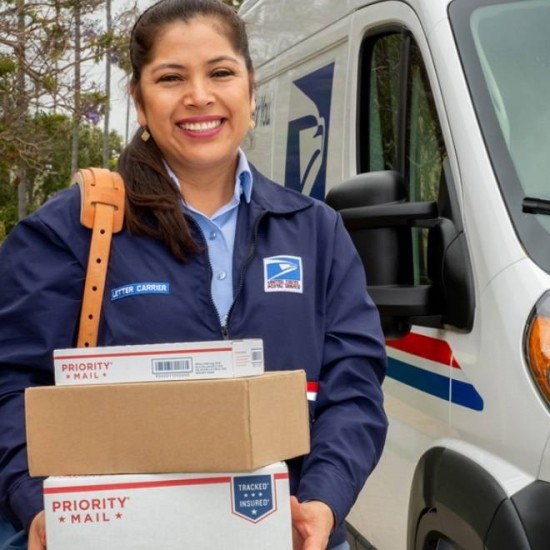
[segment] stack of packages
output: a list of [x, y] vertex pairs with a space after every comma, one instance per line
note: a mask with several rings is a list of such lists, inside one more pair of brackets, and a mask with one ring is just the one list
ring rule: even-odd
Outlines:
[[304, 371], [264, 372], [262, 340], [248, 340], [55, 350], [54, 355], [56, 386], [26, 389], [26, 418], [30, 475], [43, 477], [48, 550], [147, 549], [175, 550], [223, 548], [245, 550], [287, 550], [292, 549], [288, 473], [284, 460], [309, 452], [309, 430]]

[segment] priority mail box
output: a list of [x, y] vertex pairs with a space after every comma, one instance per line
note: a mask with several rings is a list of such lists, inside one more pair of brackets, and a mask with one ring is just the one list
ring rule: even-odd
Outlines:
[[253, 376], [264, 372], [263, 343], [262, 339], [243, 339], [243, 340], [144, 345], [116, 346], [85, 348], [59, 349], [54, 351], [55, 385], [91, 384], [183, 379], [208, 379]]
[[292, 544], [288, 471], [282, 462], [249, 473], [136, 475], [85, 477], [50, 477], [44, 481], [45, 512], [48, 550], [96, 550], [100, 549], [121, 550], [151, 549], [174, 550], [188, 549], [291, 550]]
[[36, 387], [25, 390], [27, 445], [30, 472], [33, 476], [154, 473], [248, 471], [307, 453], [309, 449], [309, 428], [305, 374], [302, 370], [267, 372], [258, 376], [227, 379]]

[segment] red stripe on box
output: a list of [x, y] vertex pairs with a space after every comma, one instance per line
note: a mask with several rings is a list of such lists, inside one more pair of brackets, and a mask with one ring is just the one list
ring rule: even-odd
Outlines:
[[58, 360], [77, 359], [85, 359], [111, 357], [124, 357], [141, 356], [152, 355], [150, 356], [190, 353], [224, 352], [232, 351], [232, 347], [227, 347], [225, 348], [195, 349], [169, 350], [162, 350], [156, 351], [156, 350], [140, 352], [129, 352], [82, 355], [55, 355], [54, 359]]
[[58, 487], [54, 487], [44, 488], [44, 494], [57, 494], [77, 492], [85, 492], [134, 489], [142, 489], [168, 487], [179, 486], [230, 483], [232, 478], [229, 476], [219, 476], [221, 477], [203, 478], [166, 480], [120, 483], [89, 485]]

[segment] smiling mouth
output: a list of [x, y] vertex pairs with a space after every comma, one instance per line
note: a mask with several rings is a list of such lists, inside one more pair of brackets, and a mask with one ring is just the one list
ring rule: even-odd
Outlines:
[[182, 123], [178, 125], [181, 129], [188, 131], [197, 132], [205, 132], [210, 131], [217, 128], [222, 124], [222, 119], [217, 119], [219, 120], [215, 120], [204, 122], [196, 122]]

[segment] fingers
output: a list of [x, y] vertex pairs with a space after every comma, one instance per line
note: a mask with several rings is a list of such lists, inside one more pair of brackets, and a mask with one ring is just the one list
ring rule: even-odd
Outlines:
[[28, 550], [44, 550], [47, 548], [46, 543], [45, 515], [43, 511], [36, 515], [32, 522], [29, 530], [28, 541]]
[[325, 550], [327, 545], [329, 536], [333, 525], [333, 515], [331, 509], [325, 504], [319, 501], [312, 501], [301, 503], [295, 497], [291, 497], [290, 503], [293, 532], [293, 550]]
[[302, 521], [306, 520], [301, 508], [301, 505], [295, 496], [290, 496], [290, 502], [292, 522]]

